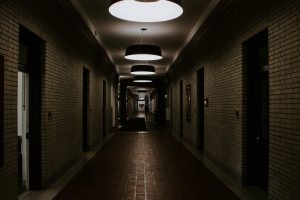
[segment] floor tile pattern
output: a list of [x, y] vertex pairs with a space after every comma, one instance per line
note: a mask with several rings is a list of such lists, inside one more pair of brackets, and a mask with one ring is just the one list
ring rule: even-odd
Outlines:
[[212, 174], [180, 144], [171, 135], [160, 133], [151, 132], [149, 133], [120, 133], [114, 136], [111, 140], [56, 197], [55, 200], [65, 200], [69, 199], [76, 200], [147, 200], [206, 200], [219, 199], [234, 200], [238, 198]]

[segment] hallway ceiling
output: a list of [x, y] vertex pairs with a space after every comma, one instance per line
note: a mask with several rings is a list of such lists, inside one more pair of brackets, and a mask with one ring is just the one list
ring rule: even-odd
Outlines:
[[131, 93], [138, 96], [140, 100], [141, 99], [144, 99], [146, 95], [150, 96], [151, 92], [152, 92], [156, 89], [155, 88], [147, 87], [129, 86], [128, 85], [128, 89], [132, 92]]
[[154, 44], [160, 46], [162, 50], [163, 59], [158, 61], [152, 61], [148, 62], [156, 67], [156, 71], [158, 75], [164, 75], [175, 60], [180, 52], [186, 45], [207, 17], [220, 1], [221, 0], [181, 0], [184, 11], [183, 15], [176, 19], [167, 22], [145, 23], [140, 23], [125, 21], [114, 17], [107, 11], [110, 4], [110, 0], [71, 0], [72, 3], [93, 32], [95, 36], [104, 48], [112, 61], [118, 68], [120, 75], [126, 76], [130, 74], [130, 69], [132, 65], [143, 64], [146, 62], [134, 61], [128, 60], [124, 58], [126, 47], [136, 43], [141, 36], [141, 28], [147, 28], [148, 30], [144, 33], [143, 40], [146, 43]]

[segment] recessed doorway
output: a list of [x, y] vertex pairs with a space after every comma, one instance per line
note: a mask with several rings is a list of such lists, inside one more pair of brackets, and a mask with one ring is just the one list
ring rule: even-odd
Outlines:
[[83, 84], [82, 109], [82, 150], [85, 152], [89, 150], [88, 139], [88, 130], [89, 132], [88, 125], [88, 115], [89, 97], [90, 78], [90, 73], [88, 69], [84, 67], [83, 68]]
[[102, 108], [103, 116], [102, 120], [103, 118], [102, 122], [103, 136], [104, 139], [106, 136], [106, 82], [107, 81], [103, 80], [103, 99], [102, 104], [103, 102]]
[[181, 140], [183, 136], [183, 81], [182, 79], [179, 83], [179, 136]]
[[197, 71], [197, 112], [198, 116], [197, 131], [197, 148], [199, 151], [203, 151], [204, 149], [204, 68], [202, 68]]
[[268, 31], [264, 30], [244, 43], [246, 63], [246, 75], [247, 79], [246, 83], [247, 95], [246, 99], [247, 103], [247, 118], [246, 125], [247, 129], [246, 146], [247, 144], [246, 153], [246, 183], [252, 185], [257, 185], [265, 191], [268, 190], [269, 154], [269, 88], [268, 53]]
[[17, 98], [18, 126], [18, 173], [19, 193], [21, 193], [27, 189], [41, 189], [41, 169], [42, 167], [41, 156], [41, 85], [42, 65], [43, 61], [42, 50], [44, 47], [44, 42], [37, 36], [25, 28], [20, 25], [19, 38], [19, 56], [18, 79], [18, 94]]

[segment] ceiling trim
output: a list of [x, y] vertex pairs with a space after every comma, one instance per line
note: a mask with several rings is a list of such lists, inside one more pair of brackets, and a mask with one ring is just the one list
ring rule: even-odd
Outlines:
[[98, 33], [97, 33], [95, 28], [84, 12], [80, 7], [77, 1], [75, 0], [53, 0], [54, 4], [59, 8], [63, 10], [68, 16], [72, 21], [73, 23], [87, 39], [100, 53], [101, 56], [106, 63], [108, 68], [111, 67], [115, 73], [119, 73], [118, 69], [117, 69], [116, 65], [112, 64], [111, 57], [107, 51], [108, 50], [105, 50], [101, 44], [101, 40]]
[[205, 36], [218, 21], [219, 20], [231, 10], [239, 1], [235, 0], [227, 0], [225, 1], [219, 1], [211, 11], [208, 16], [206, 14], [206, 18], [201, 20], [200, 21], [197, 26], [198, 26], [198, 30], [196, 32], [186, 45], [180, 52], [176, 57], [176, 59], [170, 67], [168, 68], [167, 73], [169, 75], [175, 70], [181, 66], [184, 66], [186, 59], [185, 60], [186, 55], [193, 54], [193, 52], [194, 48], [201, 45], [201, 43]]
[[193, 28], [188, 35], [186, 39], [183, 44], [178, 50], [172, 61], [172, 62], [168, 67], [167, 65], [166, 72], [167, 72], [173, 64], [178, 58], [181, 52], [189, 43], [195, 35], [199, 29], [206, 21], [210, 15], [216, 7], [220, 2], [222, 0], [211, 0], [210, 4], [208, 6], [205, 10], [205, 11], [200, 17]]

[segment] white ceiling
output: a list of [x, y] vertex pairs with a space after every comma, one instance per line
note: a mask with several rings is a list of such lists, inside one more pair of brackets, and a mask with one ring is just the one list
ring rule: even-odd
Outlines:
[[145, 33], [143, 39], [145, 43], [150, 43], [160, 46], [162, 50], [163, 59], [158, 61], [151, 61], [148, 63], [155, 66], [159, 76], [165, 74], [170, 66], [176, 59], [179, 53], [182, 49], [189, 41], [210, 13], [221, 0], [181, 0], [184, 11], [183, 15], [176, 19], [167, 22], [145, 23], [128, 22], [114, 17], [109, 14], [108, 9], [111, 0], [70, 0], [84, 19], [92, 31], [97, 33], [95, 36], [104, 48], [112, 61], [118, 68], [120, 75], [129, 75], [131, 66], [137, 64], [143, 64], [143, 62], [135, 61], [131, 61], [124, 58], [126, 47], [136, 43], [137, 39], [141, 37], [141, 28], [145, 28], [149, 29]]

